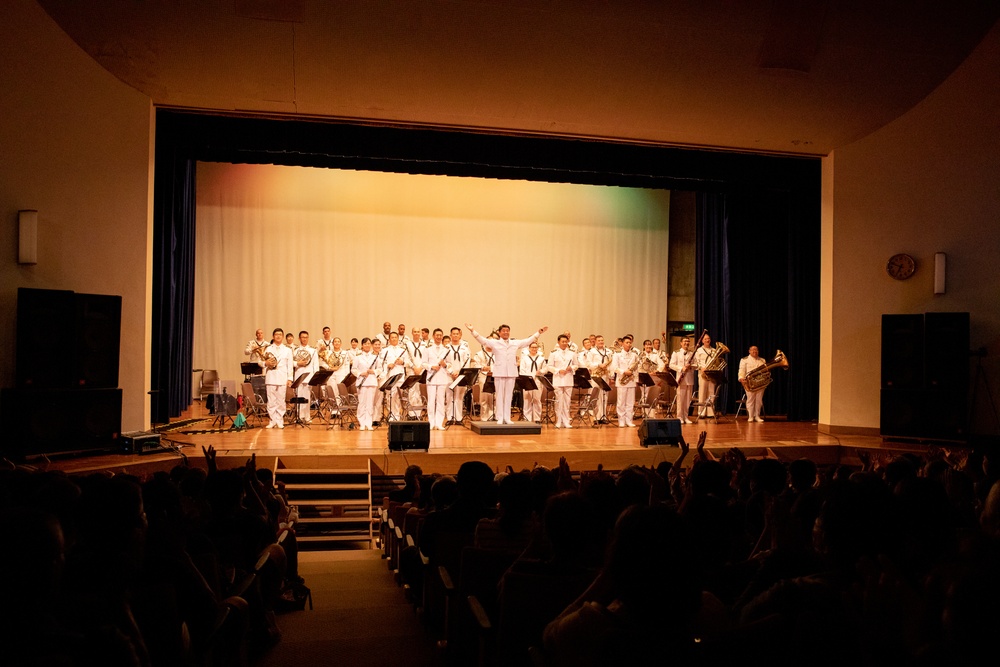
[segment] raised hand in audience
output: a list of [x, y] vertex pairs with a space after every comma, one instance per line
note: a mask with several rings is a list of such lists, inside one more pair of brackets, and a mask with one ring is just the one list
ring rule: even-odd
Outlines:
[[217, 466], [216, 457], [217, 453], [213, 446], [209, 445], [207, 449], [202, 445], [202, 450], [205, 457], [209, 474], [217, 473]]

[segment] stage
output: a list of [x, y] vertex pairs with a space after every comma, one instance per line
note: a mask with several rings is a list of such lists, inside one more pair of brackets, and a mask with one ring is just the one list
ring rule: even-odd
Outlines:
[[[481, 460], [498, 470], [530, 468], [537, 464], [554, 468], [564, 456], [573, 471], [596, 470], [599, 464], [608, 470], [619, 470], [631, 464], [654, 466], [661, 461], [674, 461], [680, 456], [681, 448], [668, 445], [641, 447], [637, 428], [618, 428], [615, 424], [557, 429], [546, 423], [537, 434], [479, 434], [467, 425], [453, 425], [444, 431], [431, 431], [427, 450], [390, 451], [386, 426], [363, 432], [314, 420], [309, 428], [290, 424], [283, 429], [264, 429], [254, 423], [250, 428], [232, 431], [229, 420], [221, 427], [198, 401], [182, 418], [159, 430], [163, 448], [142, 454], [116, 452], [29, 460], [35, 466], [61, 469], [74, 474], [97, 470], [126, 471], [140, 476], [156, 470], [167, 470], [180, 463], [203, 465], [202, 448], [214, 447], [221, 467], [238, 466], [255, 453], [259, 466], [307, 469], [360, 469], [372, 464], [373, 474], [400, 476], [408, 464], [417, 464], [427, 473], [453, 474], [464, 460]], [[749, 457], [769, 457], [788, 462], [806, 456], [821, 465], [839, 464], [861, 465], [855, 450], [924, 451], [926, 445], [885, 443], [877, 436], [835, 436], [821, 433], [814, 422], [789, 422], [773, 417], [762, 423], [748, 423], [745, 417], [726, 416], [682, 426], [682, 435], [693, 448], [701, 431], [707, 431], [706, 452], [718, 458], [731, 447], [741, 448]], [[684, 463], [688, 467], [695, 456], [693, 450]]]

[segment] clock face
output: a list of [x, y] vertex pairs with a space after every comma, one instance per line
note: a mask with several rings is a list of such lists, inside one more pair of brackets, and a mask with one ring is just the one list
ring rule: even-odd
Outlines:
[[889, 259], [886, 268], [888, 275], [893, 278], [899, 280], [904, 280], [909, 278], [915, 273], [916, 267], [915, 261], [910, 255], [901, 253], [893, 256]]

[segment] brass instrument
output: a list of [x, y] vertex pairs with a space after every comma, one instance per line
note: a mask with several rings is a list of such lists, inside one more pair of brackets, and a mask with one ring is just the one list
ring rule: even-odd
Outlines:
[[592, 373], [592, 376], [602, 378], [606, 377], [608, 374], [610, 365], [613, 359], [613, 354], [609, 353], [604, 360], [596, 367]]
[[[627, 370], [623, 372], [619, 378], [619, 385], [623, 385], [630, 382], [640, 363], [641, 359], [639, 354], [635, 352], [635, 359]], [[635, 351], [630, 351], [631, 353]]]
[[261, 354], [261, 359], [265, 367], [272, 370], [276, 368], [278, 362], [277, 358], [272, 351], [266, 350]]
[[658, 367], [658, 363], [649, 357], [646, 353], [641, 353], [641, 360], [639, 368], [640, 372], [651, 374], [656, 372]]
[[702, 372], [709, 371], [723, 371], [726, 367], [727, 363], [723, 356], [729, 353], [729, 348], [721, 342], [717, 342], [706, 362], [704, 368], [701, 369]]
[[250, 353], [250, 361], [264, 361], [264, 351], [268, 347], [267, 343], [260, 344], [255, 342], [252, 350]]
[[769, 385], [772, 381], [770, 370], [779, 367], [785, 370], [789, 369], [789, 362], [786, 355], [779, 349], [778, 349], [772, 363], [767, 363], [752, 370], [747, 373], [744, 379], [745, 386], [747, 391], [753, 391], [764, 388]]
[[298, 347], [292, 356], [297, 366], [302, 367], [306, 366], [310, 361], [312, 355], [307, 347]]

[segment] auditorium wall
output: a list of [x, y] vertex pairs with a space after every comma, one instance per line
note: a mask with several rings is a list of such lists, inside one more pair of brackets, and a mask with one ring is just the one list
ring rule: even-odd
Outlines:
[[[882, 313], [971, 312], [971, 348], [987, 348], [983, 369], [995, 388], [1000, 380], [1000, 281], [996, 279], [1000, 242], [1000, 92], [995, 76], [1000, 69], [1000, 27], [995, 26], [977, 49], [938, 89], [906, 114], [874, 133], [839, 149], [825, 159], [823, 183], [823, 259], [820, 423], [834, 432], [877, 432], [879, 425], [880, 329]], [[911, 279], [899, 282], [886, 275], [886, 260], [895, 253], [908, 253], [916, 259], [919, 268]], [[981, 386], [973, 414], [972, 432], [996, 434], [998, 426]], [[938, 364], [970, 363], [965, 351], [952, 340], [933, 341]], [[933, 295], [934, 254], [947, 253], [947, 294]]]
[[[144, 428], [148, 423], [150, 288], [150, 231], [152, 188], [152, 107], [149, 99], [116, 79], [77, 46], [32, 0], [6, 2], [0, 32], [0, 144], [3, 158], [0, 163], [0, 257], [0, 387], [14, 384], [16, 288], [25, 287], [123, 296], [119, 386], [123, 389], [122, 428], [126, 431]], [[37, 265], [17, 264], [17, 211], [37, 208], [39, 220]], [[55, 321], [50, 329], [36, 332], [36, 354], [74, 355], [74, 330]]]

